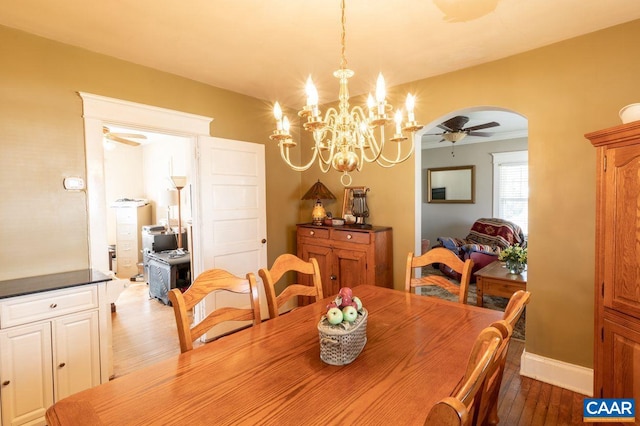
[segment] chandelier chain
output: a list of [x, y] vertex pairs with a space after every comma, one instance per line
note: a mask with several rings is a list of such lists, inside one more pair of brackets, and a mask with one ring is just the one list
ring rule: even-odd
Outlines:
[[340, 64], [341, 69], [347, 69], [346, 50], [346, 23], [345, 4], [345, 0], [341, 0], [341, 30], [342, 28], [341, 37], [341, 66]]

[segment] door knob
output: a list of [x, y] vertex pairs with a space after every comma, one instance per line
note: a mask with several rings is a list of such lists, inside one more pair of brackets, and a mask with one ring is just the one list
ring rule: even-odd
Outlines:
[[268, 241], [266, 239], [262, 239], [261, 242], [263, 244], [264, 244]]
[[6, 381], [5, 381], [1, 384], [4, 386], [6, 386], [10, 384], [10, 381], [8, 380]]
[[59, 364], [59, 368], [61, 368], [65, 367], [66, 363], [64, 362], [63, 362]]
[[337, 280], [337, 276], [335, 275], [331, 275], [330, 278], [330, 280]]

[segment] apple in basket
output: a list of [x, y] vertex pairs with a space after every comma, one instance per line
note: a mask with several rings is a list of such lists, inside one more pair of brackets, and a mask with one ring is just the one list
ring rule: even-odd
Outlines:
[[341, 323], [343, 320], [343, 312], [337, 307], [332, 307], [327, 311], [326, 316], [327, 320], [330, 324], [335, 325]]
[[345, 321], [352, 323], [357, 319], [358, 313], [357, 309], [353, 306], [352, 305], [348, 305], [342, 309], [342, 312], [344, 320]]

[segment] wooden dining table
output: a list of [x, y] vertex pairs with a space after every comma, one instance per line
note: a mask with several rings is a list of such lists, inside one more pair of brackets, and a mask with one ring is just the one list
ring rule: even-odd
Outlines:
[[193, 350], [60, 400], [48, 409], [46, 416], [49, 425], [149, 425], [153, 424], [236, 425], [271, 424], [275, 425], [422, 424], [432, 406], [442, 398], [449, 395], [462, 378], [473, 343], [481, 330], [502, 317], [502, 312], [370, 285], [353, 287], [353, 294], [359, 297], [368, 311], [367, 342], [359, 356], [349, 364], [341, 366], [328, 365], [321, 360], [317, 324], [333, 296], [198, 347]]

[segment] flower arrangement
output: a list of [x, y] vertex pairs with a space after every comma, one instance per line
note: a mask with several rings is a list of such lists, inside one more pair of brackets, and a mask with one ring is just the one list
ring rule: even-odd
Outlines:
[[524, 248], [517, 244], [516, 245], [510, 246], [500, 252], [498, 257], [500, 261], [505, 261], [507, 267], [511, 273], [518, 274], [524, 271], [525, 267], [527, 263], [527, 248]]

